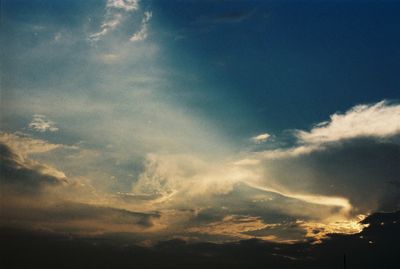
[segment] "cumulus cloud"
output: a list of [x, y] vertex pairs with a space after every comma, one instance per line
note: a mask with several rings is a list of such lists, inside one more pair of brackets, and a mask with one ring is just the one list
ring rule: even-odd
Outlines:
[[[297, 131], [294, 135], [296, 139], [293, 146], [288, 148], [277, 148], [248, 154], [233, 164], [253, 172], [253, 178], [242, 181], [254, 188], [276, 193], [295, 200], [307, 202], [310, 206], [314, 204], [336, 206], [338, 211], [331, 214], [331, 219], [324, 217], [323, 221], [311, 222], [311, 226], [319, 226], [324, 230], [336, 230], [334, 223], [347, 223], [343, 228], [347, 225], [352, 225], [349, 221], [359, 214], [367, 214], [376, 210], [394, 210], [400, 206], [398, 199], [400, 191], [392, 187], [394, 182], [398, 182], [400, 175], [400, 147], [398, 138], [400, 134], [400, 104], [383, 101], [375, 104], [355, 106], [344, 113], [334, 113], [328, 121], [317, 124], [310, 130]], [[294, 209], [293, 204], [281, 210], [298, 214]], [[319, 215], [311, 212], [310, 216], [316, 217]], [[355, 225], [353, 230], [357, 230], [360, 226]]]
[[270, 134], [266, 133], [262, 133], [264, 134], [260, 134], [251, 138], [252, 141], [256, 143], [261, 143], [266, 141], [270, 138]]
[[400, 161], [400, 144], [388, 141], [378, 141], [368, 138], [359, 138], [336, 144], [325, 145], [323, 150], [316, 150], [309, 153], [277, 159], [266, 158], [261, 163], [262, 170], [261, 174], [266, 178], [269, 186], [280, 189], [290, 190], [296, 193], [318, 193], [324, 195], [333, 195], [347, 197], [355, 210], [366, 212], [378, 209], [389, 210], [398, 206], [396, 199], [400, 191], [392, 187], [390, 182], [397, 182], [400, 177], [400, 169], [397, 165]]
[[152, 16], [152, 13], [148, 11], [147, 10], [144, 14], [144, 18], [142, 19], [141, 26], [138, 32], [134, 33], [130, 38], [130, 41], [140, 41], [146, 39], [148, 35], [148, 24]]
[[159, 212], [138, 212], [117, 207], [112, 203], [112, 199], [107, 199], [107, 194], [99, 192], [85, 182], [80, 182], [79, 178], [71, 179], [62, 171], [51, 165], [36, 160], [31, 157], [38, 154], [49, 153], [54, 149], [63, 147], [63, 145], [52, 144], [40, 139], [35, 139], [27, 135], [20, 134], [0, 133], [0, 170], [1, 174], [0, 189], [0, 200], [2, 211], [0, 215], [0, 225], [27, 228], [37, 228], [63, 232], [68, 231], [78, 234], [93, 234], [119, 232], [142, 233], [159, 229], [155, 222], [160, 216]]
[[[355, 220], [359, 214], [366, 214], [376, 209], [393, 209], [399, 194], [391, 185], [399, 179], [400, 145], [392, 137], [398, 134], [394, 126], [380, 126], [387, 131], [365, 134], [367, 129], [347, 135], [344, 129], [331, 126], [356, 126], [358, 130], [362, 130], [359, 120], [360, 115], [367, 113], [366, 120], [386, 120], [386, 124], [397, 126], [396, 105], [383, 102], [377, 104], [357, 106], [342, 114], [334, 114], [328, 122], [317, 125], [309, 131], [297, 132], [295, 145], [290, 149], [278, 148], [262, 152], [246, 153], [242, 160], [235, 161], [231, 158], [214, 160], [203, 158], [198, 154], [158, 153], [148, 154], [136, 177], [126, 184], [127, 189], [118, 188], [118, 192], [111, 194], [109, 189], [102, 192], [94, 188], [96, 199], [85, 200], [86, 194], [79, 197], [59, 193], [73, 201], [97, 207], [111, 207], [119, 210], [111, 212], [93, 209], [109, 216], [113, 223], [109, 223], [100, 217], [91, 215], [84, 210], [67, 207], [68, 214], [60, 212], [66, 216], [64, 229], [79, 229], [87, 232], [122, 231], [137, 233], [141, 231], [154, 232], [170, 236], [174, 234], [224, 239], [231, 238], [247, 238], [256, 237], [268, 240], [278, 241], [308, 237], [320, 240], [328, 233], [354, 233], [363, 228]], [[14, 182], [22, 182], [18, 189], [28, 185], [34, 190], [43, 190], [42, 186], [58, 185], [66, 175], [57, 169], [29, 159], [30, 155], [45, 153], [64, 146], [50, 143], [21, 134], [1, 133], [0, 140], [6, 147], [4, 151], [8, 157], [2, 160], [6, 165], [7, 174], [13, 174]], [[133, 219], [121, 216], [119, 209], [135, 212], [160, 212], [160, 216]], [[255, 141], [269, 139], [268, 134], [260, 134]], [[63, 201], [54, 200], [54, 195], [48, 201], [61, 205]], [[215, 213], [199, 215], [208, 209], [214, 209]], [[81, 218], [73, 219], [72, 214], [75, 210]], [[48, 225], [48, 227], [62, 227], [60, 223]], [[288, 219], [295, 227], [283, 224]], [[311, 138], [307, 134], [324, 133]], [[56, 210], [50, 207], [46, 209], [55, 214]], [[128, 225], [125, 220], [130, 219], [134, 224]], [[392, 113], [383, 112], [388, 108]], [[18, 173], [16, 166], [22, 167]], [[370, 121], [369, 126], [376, 124]]]
[[28, 127], [33, 130], [40, 132], [47, 132], [45, 131], [55, 132], [59, 130], [56, 126], [55, 122], [49, 119], [44, 115], [38, 114], [34, 114], [33, 117], [32, 121], [29, 123]]
[[312, 153], [312, 152], [324, 150], [329, 147], [329, 144], [342, 142], [346, 140], [366, 138], [377, 139], [390, 139], [400, 135], [400, 104], [392, 104], [386, 101], [382, 101], [374, 104], [365, 105], [359, 105], [355, 106], [344, 113], [336, 113], [330, 116], [329, 120], [317, 124], [310, 130], [296, 130], [294, 134], [296, 139], [294, 147], [276, 149], [263, 151], [257, 154], [259, 158], [277, 159], [290, 158]]
[[352, 108], [343, 114], [337, 113], [331, 115], [330, 120], [318, 124], [309, 131], [298, 131], [296, 136], [299, 140], [299, 142], [307, 144], [317, 144], [337, 141], [345, 139], [350, 139], [358, 137], [370, 137], [383, 138], [400, 134], [400, 104], [390, 104], [384, 100], [378, 103], [370, 105], [358, 105]]

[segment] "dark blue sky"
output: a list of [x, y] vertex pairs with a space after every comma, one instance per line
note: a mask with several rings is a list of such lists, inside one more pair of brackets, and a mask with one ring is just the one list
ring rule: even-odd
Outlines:
[[[255, 1], [205, 1], [181, 1], [177, 6], [165, 1], [155, 1], [154, 7], [159, 16], [156, 23], [168, 29], [172, 33], [160, 37], [174, 53], [167, 60], [181, 70], [189, 70], [200, 77], [204, 88], [183, 79], [181, 86], [184, 91], [200, 91], [212, 97], [201, 100], [188, 100], [190, 106], [209, 116], [228, 128], [234, 133], [241, 133], [241, 129], [256, 131], [268, 130], [278, 132], [284, 129], [309, 127], [311, 123], [318, 122], [326, 118], [334, 111], [343, 111], [357, 103], [370, 103], [385, 99], [397, 99], [400, 95], [399, 87], [400, 83], [400, 2], [391, 2], [309, 1], [305, 2]], [[231, 124], [232, 117], [239, 121]]]

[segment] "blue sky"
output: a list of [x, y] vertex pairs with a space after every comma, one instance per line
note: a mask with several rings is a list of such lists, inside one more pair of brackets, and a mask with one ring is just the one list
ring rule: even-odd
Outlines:
[[[19, 224], [88, 233], [130, 232], [136, 236], [144, 231], [149, 238], [178, 236], [208, 240], [228, 240], [248, 238], [255, 233], [262, 239], [279, 241], [304, 240], [319, 240], [329, 232], [355, 232], [362, 228], [356, 222], [375, 210], [393, 210], [397, 208], [399, 169], [395, 167], [399, 159], [400, 109], [400, 33], [400, 4], [394, 1], [156, 1], [120, 0], [94, 1], [6, 1], [2, 1], [1, 73], [1, 142], [4, 147], [5, 176], [4, 186], [9, 192], [4, 201], [10, 213], [21, 205], [16, 194], [32, 187], [21, 200], [28, 201], [37, 196], [45, 202], [28, 210], [40, 210], [37, 218], [18, 216]], [[91, 206], [107, 208], [112, 216], [125, 209], [132, 213], [139, 224], [131, 226], [110, 222], [94, 225], [99, 216], [88, 214], [94, 220], [84, 227], [65, 218], [61, 224], [49, 222], [40, 212], [56, 210], [51, 206], [57, 204], [82, 205], [89, 212]], [[315, 226], [321, 227], [321, 234], [313, 235], [308, 232]], [[142, 217], [149, 223], [141, 227]]]

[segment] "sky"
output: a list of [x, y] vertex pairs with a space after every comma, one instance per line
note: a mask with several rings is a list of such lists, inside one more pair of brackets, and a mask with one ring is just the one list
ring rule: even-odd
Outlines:
[[35, 229], [81, 236], [122, 234], [134, 241], [149, 245], [161, 240], [178, 238], [190, 241], [226, 242], [255, 238], [272, 242], [287, 243], [302, 242], [319, 243], [333, 233], [356, 234], [366, 227], [361, 221], [373, 212], [399, 210], [400, 200], [400, 3], [393, 1], [178, 1], [112, 0], [98, 1], [2, 0], [1, 5], [1, 115], [0, 119], [1, 177], [1, 226]]

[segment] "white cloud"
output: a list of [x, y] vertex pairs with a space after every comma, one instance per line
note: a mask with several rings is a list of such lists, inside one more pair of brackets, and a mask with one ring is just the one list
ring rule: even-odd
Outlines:
[[262, 133], [264, 134], [260, 134], [251, 138], [252, 141], [256, 143], [261, 143], [266, 141], [270, 138], [270, 134], [266, 133]]
[[400, 105], [391, 105], [384, 101], [382, 101], [372, 105], [358, 105], [352, 108], [343, 114], [337, 113], [331, 115], [330, 120], [316, 125], [309, 131], [298, 131], [296, 135], [299, 140], [299, 142], [307, 144], [318, 144], [337, 141], [345, 139], [349, 139], [359, 137], [372, 137], [383, 138], [395, 135], [400, 134]]
[[[388, 138], [396, 135], [400, 135], [400, 104], [390, 104], [384, 100], [375, 104], [367, 105], [357, 105], [342, 114], [338, 113], [331, 115], [329, 120], [317, 124], [309, 131], [297, 130], [295, 134], [297, 141], [297, 145], [293, 147], [284, 149], [277, 149], [264, 151], [256, 154], [257, 158], [274, 159], [289, 158], [312, 153], [312, 152], [325, 149], [328, 143], [336, 142], [344, 140], [364, 137], [383, 138]], [[252, 138], [256, 143], [261, 135]]]
[[98, 41], [102, 36], [106, 35], [109, 31], [113, 30], [118, 26], [119, 26], [123, 19], [123, 18], [122, 14], [117, 13], [115, 14], [109, 14], [105, 17], [109, 17], [102, 23], [101, 28], [101, 30], [100, 31], [89, 36], [89, 38], [93, 41]]
[[28, 127], [33, 130], [40, 132], [45, 132], [47, 131], [54, 132], [59, 130], [57, 126], [56, 128], [55, 122], [54, 122], [50, 120], [44, 115], [38, 114], [34, 114], [33, 117], [32, 121], [29, 123]]
[[126, 11], [130, 11], [139, 9], [138, 8], [139, 2], [139, 0], [108, 0], [107, 3], [107, 8], [111, 8], [122, 9]]
[[152, 16], [152, 13], [148, 11], [147, 10], [144, 14], [144, 18], [142, 20], [141, 27], [139, 31], [135, 33], [130, 37], [130, 41], [140, 41], [146, 39], [148, 35], [148, 23], [150, 20]]
[[125, 18], [127, 13], [135, 11], [139, 9], [139, 0], [108, 0], [106, 6], [106, 11], [105, 18], [103, 22], [99, 31], [90, 35], [89, 38], [92, 41], [97, 41], [111, 31], [118, 27], [122, 22]]

